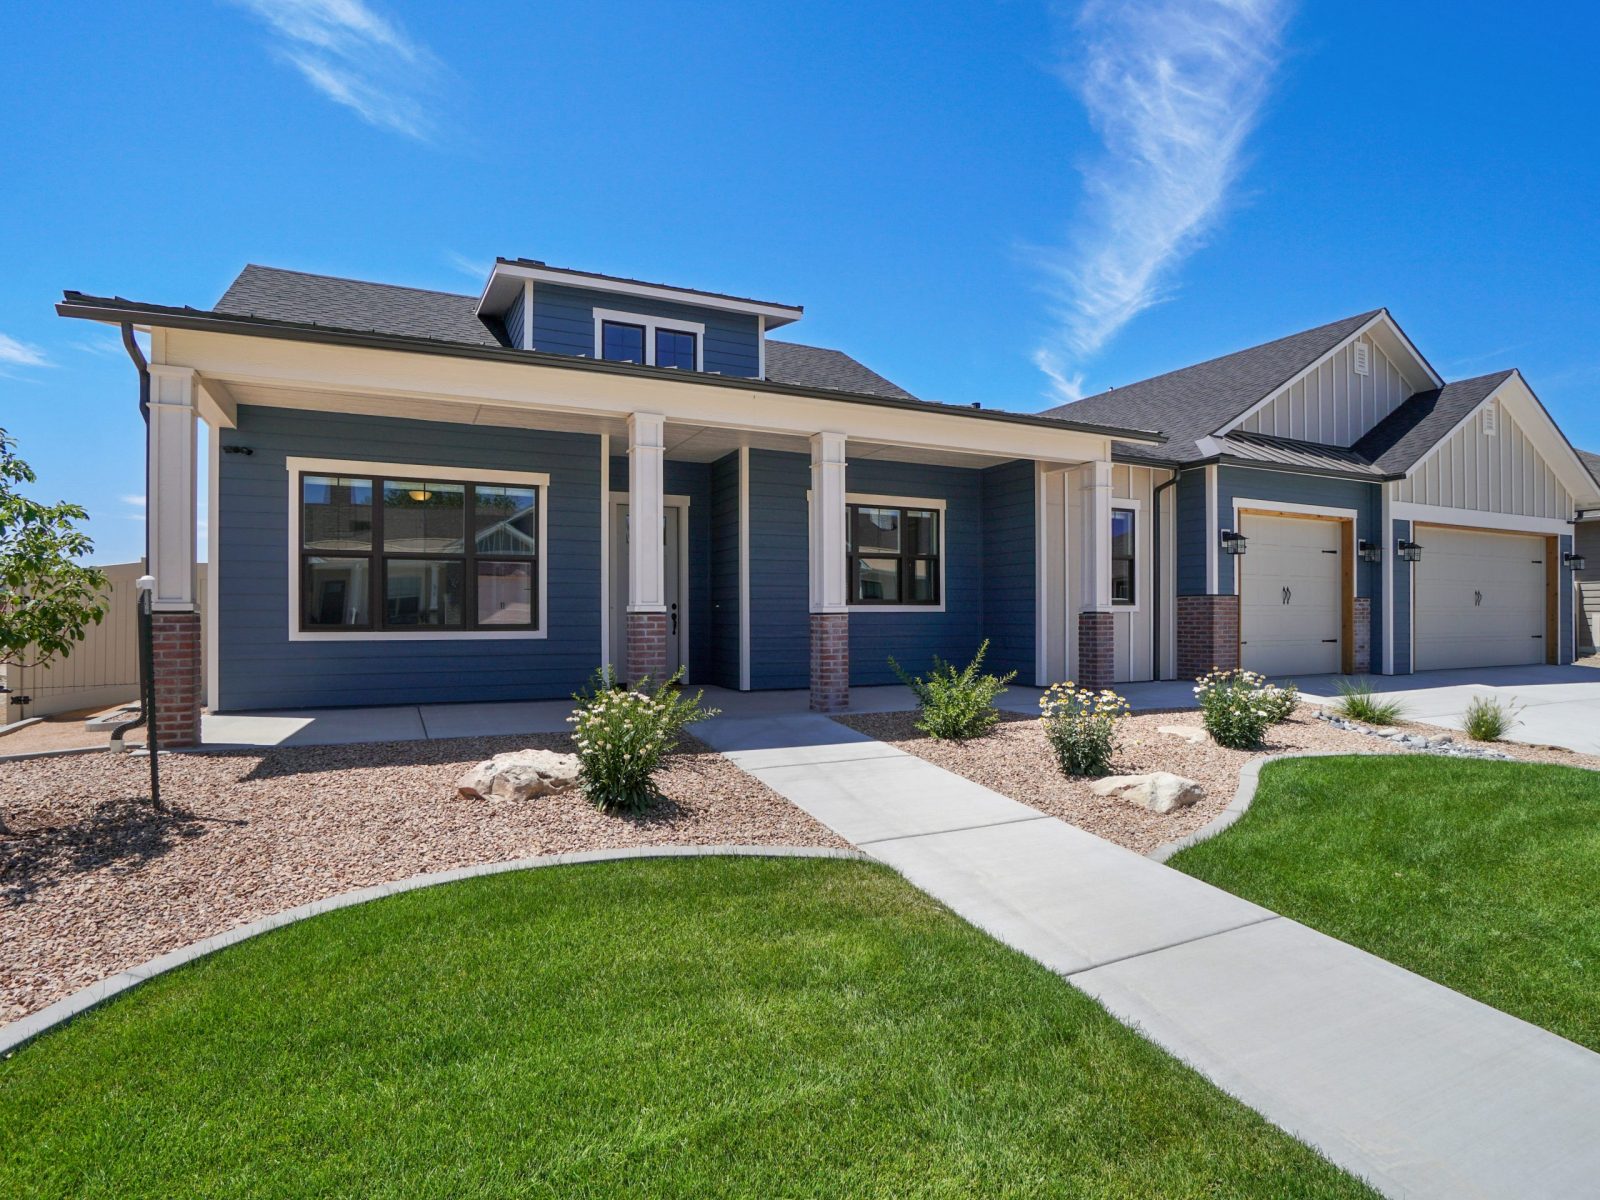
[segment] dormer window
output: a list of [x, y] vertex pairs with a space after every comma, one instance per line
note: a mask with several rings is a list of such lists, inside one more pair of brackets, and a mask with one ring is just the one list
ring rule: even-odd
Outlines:
[[605, 360], [689, 371], [703, 371], [703, 347], [705, 326], [701, 323], [596, 308], [594, 312], [597, 357]]

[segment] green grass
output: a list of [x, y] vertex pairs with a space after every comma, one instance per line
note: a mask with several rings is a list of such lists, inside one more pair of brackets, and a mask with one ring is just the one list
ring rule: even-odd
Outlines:
[[1370, 1192], [1134, 1034], [1052, 974], [976, 931], [881, 867], [825, 860], [700, 859], [577, 866], [500, 876], [402, 895], [278, 930], [149, 982], [23, 1049], [0, 1067], [0, 1194], [38, 1196], [810, 1196], [1367, 1197]]
[[1399, 700], [1378, 698], [1369, 680], [1361, 680], [1351, 683], [1341, 680], [1336, 684], [1340, 699], [1334, 704], [1335, 711], [1344, 718], [1376, 725], [1394, 725], [1404, 713], [1404, 705]]
[[1278, 762], [1265, 768], [1253, 806], [1228, 833], [1178, 854], [1170, 865], [1589, 1047], [1600, 1051], [1600, 869], [1600, 774], [1568, 767], [1443, 759], [1433, 756], [1365, 756]]

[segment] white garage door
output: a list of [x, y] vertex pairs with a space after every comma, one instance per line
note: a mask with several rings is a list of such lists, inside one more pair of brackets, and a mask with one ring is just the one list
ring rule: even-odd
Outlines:
[[1240, 612], [1241, 665], [1270, 676], [1332, 673], [1341, 670], [1341, 523], [1335, 521], [1245, 515], [1241, 519], [1241, 530], [1248, 539], [1247, 550], [1241, 561]]
[[1545, 661], [1545, 543], [1543, 538], [1423, 526], [1414, 536], [1423, 547], [1421, 560], [1413, 565], [1416, 670], [1541, 663]]

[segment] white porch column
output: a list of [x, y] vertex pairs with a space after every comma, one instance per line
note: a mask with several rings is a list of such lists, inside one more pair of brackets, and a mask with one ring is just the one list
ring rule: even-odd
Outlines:
[[1114, 678], [1115, 635], [1111, 591], [1112, 464], [1106, 459], [1085, 464], [1079, 471], [1081, 528], [1078, 532], [1080, 553], [1078, 567], [1079, 596], [1077, 674], [1079, 684], [1095, 688], [1110, 686]]
[[626, 666], [628, 680], [637, 681], [647, 676], [658, 682], [664, 677], [667, 665], [664, 541], [664, 416], [652, 413], [634, 413], [628, 417], [629, 500], [627, 629]]
[[849, 706], [849, 659], [846, 473], [846, 439], [843, 434], [827, 432], [811, 436], [811, 498], [809, 510], [810, 708], [822, 712], [841, 711]]
[[147, 521], [149, 540], [149, 573], [155, 578], [154, 607], [157, 611], [193, 612], [195, 608], [197, 445], [196, 375], [192, 368], [156, 364], [150, 366]]

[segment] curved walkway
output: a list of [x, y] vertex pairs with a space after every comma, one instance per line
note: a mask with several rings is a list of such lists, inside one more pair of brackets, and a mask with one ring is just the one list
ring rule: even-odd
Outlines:
[[675, 857], [734, 856], [788, 858], [813, 857], [855, 859], [868, 857], [857, 851], [823, 847], [728, 845], [724, 846], [648, 846], [561, 853], [422, 874], [329, 897], [267, 916], [180, 948], [90, 985], [40, 1010], [0, 1028], [0, 1055], [8, 1054], [26, 1042], [139, 983], [244, 940], [334, 910], [362, 904], [388, 896], [484, 876], [556, 866], [624, 860]]
[[1089, 834], [818, 715], [765, 719], [718, 719], [697, 728], [697, 735], [742, 768], [981, 928], [1058, 972], [1122, 1019], [1270, 1119], [1391, 1197], [1524, 1199], [1594, 1196], [1600, 1161], [1594, 1114], [1600, 1111], [1600, 1055], [1278, 915]]

